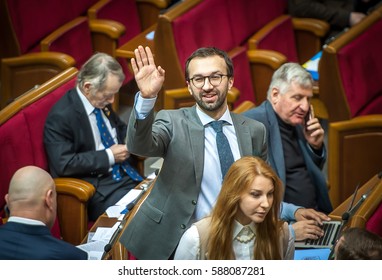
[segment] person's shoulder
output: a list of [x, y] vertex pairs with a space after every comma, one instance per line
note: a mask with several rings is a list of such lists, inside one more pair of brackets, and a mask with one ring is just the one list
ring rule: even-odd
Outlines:
[[66, 242], [66, 241], [55, 238], [56, 244], [57, 244], [57, 248], [58, 250], [59, 248], [62, 255], [58, 257], [60, 258], [65, 259], [84, 259], [82, 260], [88, 259], [88, 253], [78, 248], [70, 243]]
[[235, 119], [240, 122], [251, 127], [259, 128], [260, 127], [264, 127], [264, 124], [258, 120], [242, 114], [231, 113], [231, 117], [232, 115], [233, 119]]

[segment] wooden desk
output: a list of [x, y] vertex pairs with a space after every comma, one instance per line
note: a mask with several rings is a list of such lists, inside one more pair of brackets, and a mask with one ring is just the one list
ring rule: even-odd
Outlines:
[[[373, 177], [361, 187], [359, 188], [356, 196], [354, 202], [353, 206], [358, 202], [362, 195], [368, 192], [376, 186], [377, 186], [377, 184], [381, 182], [381, 179], [377, 176], [379, 175], [376, 175]], [[349, 210], [350, 203], [353, 198], [351, 195], [348, 199], [347, 199], [329, 214], [329, 217], [334, 220], [339, 220], [339, 222], [342, 218], [342, 214]], [[351, 219], [350, 219], [348, 224], [352, 223], [351, 222]]]
[[[150, 192], [154, 184], [155, 180], [146, 179], [134, 188], [141, 190], [143, 185], [146, 184], [148, 185], [147, 190], [138, 202], [133, 208], [133, 209], [126, 214], [124, 218], [125, 220], [124, 226], [113, 245], [111, 250], [104, 256], [104, 260], [128, 260], [128, 253], [124, 246], [119, 242], [119, 238], [134, 216], [142, 202], [143, 202]], [[118, 222], [118, 218], [109, 218], [105, 212], [97, 220], [88, 232], [95, 232], [98, 227], [112, 227]], [[81, 244], [83, 244], [87, 242], [88, 235], [87, 234]]]

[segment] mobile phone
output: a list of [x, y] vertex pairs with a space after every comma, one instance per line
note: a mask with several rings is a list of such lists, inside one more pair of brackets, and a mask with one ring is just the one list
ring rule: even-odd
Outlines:
[[313, 107], [314, 106], [310, 105], [309, 109], [305, 117], [305, 129], [307, 129], [307, 123], [310, 119], [314, 118], [314, 114]]

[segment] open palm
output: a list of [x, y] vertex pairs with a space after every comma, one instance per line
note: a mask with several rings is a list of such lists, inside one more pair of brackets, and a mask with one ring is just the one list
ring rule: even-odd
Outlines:
[[164, 82], [165, 75], [165, 71], [160, 66], [156, 67], [152, 53], [149, 47], [144, 48], [140, 46], [134, 50], [135, 57], [131, 61], [132, 67], [137, 84], [143, 98], [151, 98], [156, 97], [162, 86]]

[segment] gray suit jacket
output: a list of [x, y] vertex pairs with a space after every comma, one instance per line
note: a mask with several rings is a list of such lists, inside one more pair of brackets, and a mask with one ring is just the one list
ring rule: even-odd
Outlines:
[[[136, 214], [134, 218], [121, 236], [120, 242], [138, 259], [168, 259], [174, 251], [194, 212], [201, 186], [204, 164], [204, 128], [196, 113], [196, 106], [177, 110], [163, 110], [158, 113], [154, 123], [154, 116], [152, 111], [144, 120], [137, 120], [133, 109], [129, 122], [127, 137], [128, 150], [133, 153], [143, 156], [164, 157], [164, 162], [153, 189]], [[251, 155], [260, 157], [266, 160], [267, 151], [266, 142], [266, 131], [264, 125], [258, 122], [236, 114], [231, 113], [233, 122], [236, 132], [241, 156]]]
[[[243, 113], [243, 115], [261, 122], [266, 126], [268, 133], [267, 141], [268, 147], [268, 158], [269, 162], [285, 185], [286, 179], [286, 174], [284, 161], [284, 157], [281, 138], [280, 131], [276, 115], [269, 101], [264, 101], [260, 106]], [[326, 150], [324, 146], [324, 155], [321, 157], [315, 154], [309, 146], [309, 145], [306, 141], [300, 126], [298, 126], [297, 129], [299, 145], [303, 154], [308, 171], [315, 186], [318, 200], [317, 202], [319, 210], [329, 214], [333, 209], [329, 198], [326, 180], [321, 170], [326, 160]]]

